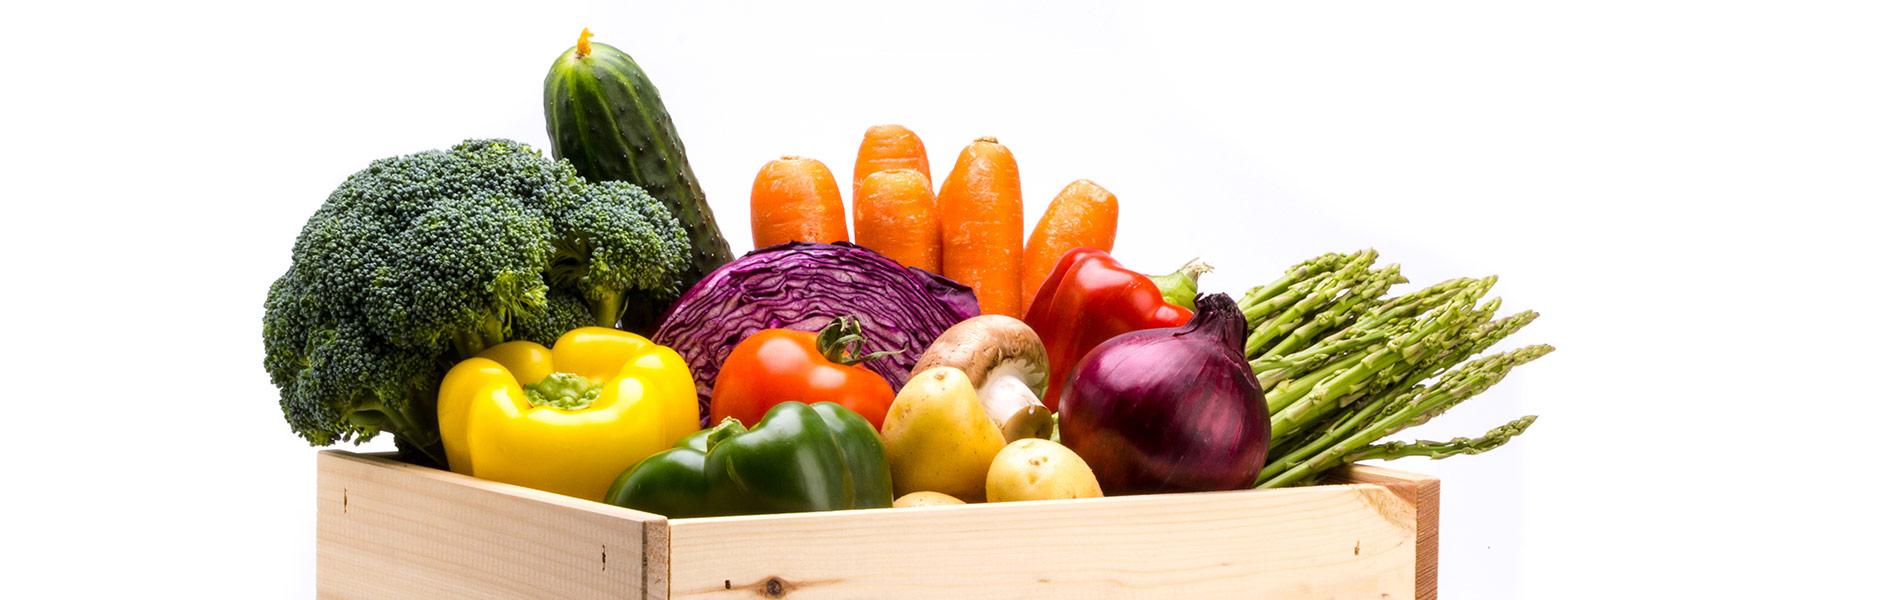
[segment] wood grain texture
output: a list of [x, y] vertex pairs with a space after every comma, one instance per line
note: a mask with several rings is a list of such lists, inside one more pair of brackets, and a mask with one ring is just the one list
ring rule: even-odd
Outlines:
[[387, 456], [328, 451], [319, 454], [318, 596], [328, 598], [449, 597], [457, 598], [1118, 597], [1436, 598], [1438, 483], [1436, 478], [1382, 468], [1353, 466], [1330, 473], [1327, 485], [1293, 489], [678, 520], [396, 462]]
[[321, 598], [665, 598], [667, 586], [668, 528], [664, 517], [398, 462], [384, 456], [325, 451], [318, 455], [318, 513], [317, 592]]
[[1354, 464], [1328, 473], [1327, 481], [1333, 483], [1358, 483], [1382, 485], [1393, 491], [1403, 501], [1416, 507], [1417, 529], [1416, 551], [1417, 565], [1415, 596], [1418, 600], [1437, 600], [1439, 511], [1440, 480], [1430, 476], [1390, 469]]
[[1382, 485], [1334, 485], [1270, 491], [1248, 491], [900, 509], [672, 520], [672, 598], [830, 597], [981, 598], [1004, 597], [1155, 597], [1410, 598], [1414, 595], [1416, 510]]

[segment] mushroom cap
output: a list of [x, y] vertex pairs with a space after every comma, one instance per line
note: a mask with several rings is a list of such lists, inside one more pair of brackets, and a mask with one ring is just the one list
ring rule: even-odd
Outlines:
[[971, 379], [973, 386], [981, 389], [986, 383], [993, 368], [1014, 361], [1025, 373], [1023, 379], [1039, 398], [1046, 394], [1050, 371], [1047, 353], [1037, 333], [1024, 322], [1004, 315], [979, 315], [956, 324], [939, 336], [922, 355], [913, 369], [912, 376], [935, 367], [948, 366], [960, 369]]

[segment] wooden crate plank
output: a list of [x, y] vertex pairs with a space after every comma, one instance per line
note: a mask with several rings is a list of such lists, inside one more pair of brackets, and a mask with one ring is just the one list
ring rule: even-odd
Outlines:
[[1334, 485], [1270, 491], [1249, 491], [903, 509], [672, 520], [671, 593], [674, 598], [821, 597], [1171, 597], [1411, 598], [1414, 593], [1416, 508], [1382, 485]]
[[1432, 476], [1364, 465], [1350, 465], [1345, 468], [1335, 470], [1329, 477], [1330, 481], [1338, 483], [1359, 483], [1383, 485], [1394, 491], [1401, 500], [1416, 507], [1417, 525], [1417, 567], [1415, 597], [1419, 600], [1437, 600], [1439, 511], [1440, 480]]
[[380, 456], [327, 451], [319, 453], [317, 591], [322, 598], [665, 598], [668, 530], [664, 517], [402, 463]]

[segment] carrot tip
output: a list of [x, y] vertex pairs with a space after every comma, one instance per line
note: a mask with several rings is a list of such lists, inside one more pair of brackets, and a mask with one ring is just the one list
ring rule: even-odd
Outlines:
[[991, 136], [983, 136], [978, 138], [972, 142], [982, 142], [995, 144], [1000, 143], [997, 137]]
[[793, 161], [804, 160], [802, 157], [795, 155], [782, 155], [779, 160], [788, 161]]

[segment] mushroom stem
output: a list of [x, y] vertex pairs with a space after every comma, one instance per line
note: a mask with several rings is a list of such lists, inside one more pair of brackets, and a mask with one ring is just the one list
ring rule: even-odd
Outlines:
[[1049, 438], [1054, 428], [1051, 414], [1032, 388], [1024, 379], [1032, 374], [1021, 361], [1010, 361], [995, 366], [977, 393], [987, 415], [1003, 431], [1006, 442], [1027, 437]]

